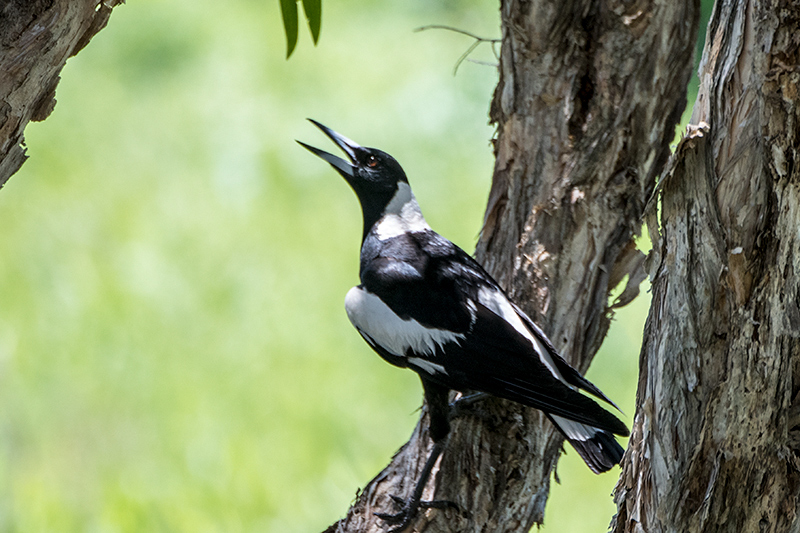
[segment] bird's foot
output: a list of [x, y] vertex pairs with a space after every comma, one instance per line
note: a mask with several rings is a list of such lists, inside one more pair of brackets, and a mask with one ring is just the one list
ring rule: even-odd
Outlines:
[[488, 416], [480, 410], [475, 408], [475, 405], [492, 396], [488, 394], [481, 392], [474, 393], [462, 396], [449, 404], [450, 410], [449, 417], [451, 420], [465, 415], [476, 416], [480, 418], [485, 418]]
[[458, 509], [458, 506], [453, 502], [445, 500], [431, 500], [433, 501], [419, 500], [415, 501], [411, 498], [407, 500], [394, 495], [390, 495], [391, 499], [400, 510], [396, 513], [373, 513], [379, 518], [391, 526], [388, 533], [400, 533], [408, 527], [421, 509], [445, 509], [447, 508]]

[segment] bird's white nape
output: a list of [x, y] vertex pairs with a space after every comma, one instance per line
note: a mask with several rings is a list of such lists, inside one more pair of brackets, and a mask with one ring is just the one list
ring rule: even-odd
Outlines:
[[384, 213], [387, 214], [395, 214], [399, 215], [407, 204], [412, 201], [416, 204], [416, 201], [408, 183], [398, 182], [397, 186], [397, 190], [392, 198], [385, 208]]
[[375, 232], [379, 240], [386, 240], [410, 232], [417, 232], [431, 229], [424, 218], [409, 185], [401, 182], [394, 196], [387, 206], [381, 219], [376, 223]]
[[[437, 349], [449, 342], [457, 342], [463, 339], [465, 335], [442, 329], [429, 328], [412, 319], [403, 319], [392, 311], [378, 296], [367, 291], [360, 287], [352, 287], [345, 296], [345, 306], [348, 317], [353, 325], [363, 334], [367, 335], [376, 344], [393, 355], [406, 358], [409, 348], [414, 354], [425, 355], [434, 355]], [[423, 365], [417, 364], [425, 370], [431, 370]], [[439, 367], [441, 365], [434, 365], [430, 368]]]

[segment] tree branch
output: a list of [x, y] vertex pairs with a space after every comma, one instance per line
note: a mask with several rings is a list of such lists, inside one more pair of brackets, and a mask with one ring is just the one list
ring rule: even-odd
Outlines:
[[29, 0], [31, 1], [6, 3], [0, 23], [0, 85], [0, 187], [19, 169], [26, 159], [23, 132], [29, 121], [41, 121], [48, 117], [55, 105], [55, 92], [60, 72], [68, 58], [80, 51], [106, 24], [114, 7], [123, 0]]
[[[494, 45], [501, 42], [501, 39], [484, 38], [468, 31], [445, 25], [433, 25], [428, 25], [417, 28], [413, 31], [418, 32], [434, 29], [446, 30], [468, 36], [474, 39], [474, 41], [460, 57], [456, 62], [454, 67], [453, 74], [455, 76], [459, 67], [480, 44], [487, 42], [491, 44], [492, 50], [499, 62], [499, 56]], [[483, 62], [475, 61], [476, 63], [494, 66]]]

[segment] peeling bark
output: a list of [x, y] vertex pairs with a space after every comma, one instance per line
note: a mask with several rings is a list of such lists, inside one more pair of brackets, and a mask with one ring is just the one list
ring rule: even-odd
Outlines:
[[[661, 168], [668, 158], [674, 128], [686, 103], [686, 87], [690, 77], [699, 11], [698, 1], [625, 2], [504, 0], [500, 3], [503, 34], [499, 81], [491, 107], [491, 117], [498, 127], [495, 171], [484, 224], [476, 255], [519, 304], [542, 326], [569, 362], [585, 372], [608, 329], [612, 310], [608, 300], [610, 290], [627, 276], [632, 282], [616, 305], [631, 301], [643, 276], [643, 256], [632, 243]], [[459, 417], [425, 496], [455, 502], [463, 512], [432, 510], [422, 514], [408, 531], [465, 532], [527, 531], [533, 524], [542, 522], [551, 476], [561, 452], [562, 439], [538, 411], [500, 400], [485, 402], [482, 418]], [[345, 518], [329, 527], [328, 532], [384, 531], [384, 525], [372, 513], [394, 511], [390, 495], [408, 495], [430, 449], [425, 411], [409, 442], [400, 449], [389, 466], [367, 485]]]
[[26, 159], [23, 132], [29, 121], [41, 121], [48, 117], [55, 105], [55, 90], [59, 79], [59, 74], [67, 59], [80, 51], [98, 31], [105, 27], [112, 10], [121, 0], [9, 0], [0, 4], [0, 110], [0, 187], [19, 169]]
[[653, 296], [642, 349], [635, 425], [615, 497], [618, 506], [614, 532], [777, 532], [800, 531], [798, 512], [800, 485], [800, 400], [800, 170], [797, 165], [800, 142], [798, 91], [800, 84], [800, 6], [796, 2], [743, 0], [717, 4], [710, 20], [700, 74], [701, 86], [688, 134], [681, 142], [660, 185], [661, 217], [651, 212], [648, 222], [654, 243]]

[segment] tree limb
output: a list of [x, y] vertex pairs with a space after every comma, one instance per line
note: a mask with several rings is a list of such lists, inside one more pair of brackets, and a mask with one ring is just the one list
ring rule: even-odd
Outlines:
[[114, 7], [123, 0], [26, 0], [5, 2], [0, 20], [0, 89], [0, 187], [21, 167], [26, 158], [23, 132], [29, 121], [41, 121], [48, 117], [55, 105], [55, 92], [61, 70], [68, 59], [87, 45], [91, 38], [105, 26]]

